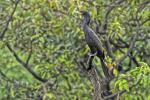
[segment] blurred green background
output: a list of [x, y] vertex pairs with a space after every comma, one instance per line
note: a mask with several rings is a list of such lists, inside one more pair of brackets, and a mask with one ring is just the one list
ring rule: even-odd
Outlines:
[[[82, 18], [79, 12], [81, 10], [87, 10], [91, 13], [92, 17], [91, 27], [92, 27], [94, 31], [97, 31], [95, 21], [98, 21], [100, 26], [106, 16], [107, 8], [114, 0], [46, 0], [20, 0], [10, 22], [3, 38], [0, 42], [0, 99], [3, 100], [71, 100], [91, 100], [93, 93], [93, 88], [91, 83], [89, 79], [76, 62], [76, 61], [81, 60], [88, 54], [89, 50], [86, 44], [84, 39], [84, 35], [81, 29], [81, 20]], [[130, 65], [129, 73], [124, 74], [119, 76], [117, 83], [111, 87], [115, 88], [120, 87], [117, 91], [125, 89], [128, 91], [122, 97], [123, 100], [150, 100], [150, 91], [149, 93], [150, 85], [149, 73], [150, 57], [150, 21], [149, 23], [150, 15], [150, 4], [146, 5], [144, 2], [147, 0], [124, 0], [124, 2], [114, 8], [109, 15], [108, 34], [112, 41], [117, 44], [120, 38], [129, 45], [131, 41], [133, 36], [137, 31], [137, 27], [135, 25], [134, 19], [139, 7], [139, 5], [143, 3], [142, 9], [138, 14], [140, 17], [140, 23], [142, 23], [139, 30], [140, 34], [135, 44], [135, 48], [131, 54], [136, 58], [137, 62], [146, 62], [139, 65], [142, 67], [137, 67], [134, 63]], [[16, 2], [15, 0], [0, 0], [0, 33], [4, 30], [7, 25], [7, 22], [15, 6]], [[7, 43], [24, 63], [28, 58], [31, 52], [31, 57], [27, 66], [31, 68], [39, 76], [44, 79], [48, 79], [48, 83], [43, 83], [32, 76], [30, 72], [26, 70], [25, 66], [16, 60], [15, 54], [8, 49]], [[121, 83], [129, 76], [134, 76], [135, 78], [134, 83], [142, 77], [141, 83], [129, 92], [128, 84], [131, 84], [127, 82]], [[118, 49], [113, 52], [117, 60], [129, 49], [125, 48], [121, 48], [121, 50]], [[128, 57], [122, 64], [124, 69], [128, 69], [130, 61]], [[96, 58], [95, 60], [96, 65], [100, 65]], [[98, 70], [101, 71], [99, 67], [98, 66]], [[123, 87], [124, 83], [126, 85]]]

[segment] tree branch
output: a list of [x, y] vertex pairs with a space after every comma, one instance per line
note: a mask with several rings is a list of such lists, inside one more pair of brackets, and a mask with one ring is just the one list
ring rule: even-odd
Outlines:
[[137, 40], [138, 36], [140, 33], [140, 26], [141, 24], [139, 22], [138, 13], [143, 10], [146, 6], [147, 5], [150, 3], [150, 1], [147, 0], [147, 1], [139, 5], [139, 7], [136, 13], [136, 17], [135, 21], [136, 27], [136, 33], [133, 37], [133, 39], [131, 39], [131, 43], [128, 50], [124, 56], [120, 58], [117, 62], [117, 64], [119, 64], [123, 61], [124, 61], [127, 56], [129, 56], [129, 55], [134, 48], [136, 40]]
[[118, 1], [114, 0], [114, 2], [111, 2], [113, 3], [109, 5], [106, 13], [104, 18], [105, 18], [103, 23], [102, 26], [102, 31], [105, 32], [106, 32], [108, 26], [108, 22], [109, 16], [111, 12], [116, 6], [117, 5], [121, 4], [121, 3], [125, 1], [123, 0], [116, 0]]
[[125, 55], [120, 58], [117, 62], [117, 64], [119, 64], [123, 61], [124, 61], [127, 56], [129, 56], [129, 55], [134, 48], [136, 40], [138, 36], [138, 33], [136, 33], [133, 38], [134, 39], [130, 39], [132, 40], [128, 50]]
[[[104, 34], [108, 33], [106, 32], [108, 27], [108, 24], [109, 16], [111, 12], [116, 6], [114, 5], [118, 5], [122, 3], [123, 2], [125, 1], [123, 0], [116, 0], [118, 1], [115, 0], [115, 1], [111, 3], [108, 7], [104, 18], [105, 18], [103, 24], [102, 22], [101, 31], [100, 33], [106, 33]], [[112, 50], [110, 43], [110, 40], [107, 34], [105, 40], [105, 42], [106, 48], [108, 52], [108, 55], [114, 60], [115, 60], [115, 56], [114, 58]]]
[[31, 60], [32, 52], [32, 40], [30, 46], [29, 51], [29, 55], [25, 63], [27, 66], [29, 63], [30, 58]]
[[32, 67], [22, 61], [16, 53], [12, 48], [10, 45], [11, 44], [6, 43], [6, 45], [9, 50], [13, 55], [18, 62], [29, 72], [33, 75], [32, 76], [41, 82], [47, 82], [47, 79], [44, 79], [42, 78], [34, 72], [31, 68]]
[[0, 73], [4, 78], [8, 78], [2, 70], [0, 67]]
[[[125, 90], [123, 90], [117, 93], [115, 93], [111, 95], [104, 97], [104, 100], [106, 100], [116, 97], [118, 94], [121, 95], [126, 92], [128, 91]], [[129, 90], [131, 90], [131, 89], [139, 84], [142, 78], [141, 76], [140, 79], [134, 84], [129, 87]]]
[[10, 21], [11, 21], [14, 14], [16, 10], [18, 4], [20, 0], [16, 0], [15, 3], [15, 4], [14, 8], [10, 14], [6, 19], [6, 25], [0, 34], [0, 39], [4, 39], [3, 38], [8, 28]]
[[109, 84], [110, 80], [106, 78], [101, 77], [103, 76], [98, 75], [96, 68], [94, 68], [94, 65], [93, 67], [92, 62], [94, 57], [95, 56], [91, 55], [88, 57], [88, 60], [87, 65], [89, 69], [90, 68], [88, 71], [87, 69], [86, 71], [87, 68], [82, 61], [81, 63], [80, 61], [80, 64], [83, 68], [84, 70], [85, 68], [87, 76], [90, 78], [91, 82], [93, 85], [94, 89], [94, 93], [93, 100], [104, 100], [102, 98], [107, 95], [108, 95], [112, 94], [109, 92]]

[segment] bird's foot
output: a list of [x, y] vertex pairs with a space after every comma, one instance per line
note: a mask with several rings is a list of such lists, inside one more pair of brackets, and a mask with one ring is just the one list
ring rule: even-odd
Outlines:
[[92, 57], [92, 56], [96, 56], [97, 54], [97, 52], [93, 53], [89, 53], [88, 55]]

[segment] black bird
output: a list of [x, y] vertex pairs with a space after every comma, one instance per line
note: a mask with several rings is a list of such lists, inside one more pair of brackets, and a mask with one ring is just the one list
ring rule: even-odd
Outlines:
[[[100, 58], [103, 71], [105, 76], [108, 77], [109, 77], [109, 74], [107, 66], [104, 60], [105, 56], [104, 58], [104, 53], [103, 49], [102, 44], [95, 32], [89, 27], [91, 17], [89, 13], [90, 12], [85, 11], [81, 11], [81, 15], [82, 14], [84, 18], [83, 20], [82, 27], [85, 37], [85, 39], [91, 51], [91, 52], [92, 55], [96, 54], [96, 56]], [[91, 67], [92, 66], [89, 66], [90, 68], [87, 69], [91, 69]]]

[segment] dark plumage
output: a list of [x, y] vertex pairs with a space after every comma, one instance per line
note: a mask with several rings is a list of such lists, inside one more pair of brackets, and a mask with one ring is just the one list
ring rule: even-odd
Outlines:
[[82, 27], [85, 34], [85, 39], [90, 49], [92, 54], [96, 53], [97, 51], [98, 55], [102, 55], [101, 56], [103, 55], [103, 51], [101, 50], [103, 50], [102, 45], [98, 37], [94, 31], [89, 27], [90, 19], [90, 14], [86, 11], [81, 11], [81, 12], [84, 17]]
[[[89, 25], [91, 17], [89, 13], [90, 12], [85, 11], [81, 11], [81, 13], [83, 16], [84, 17], [82, 27], [83, 31], [85, 35], [85, 39], [90, 49], [92, 54], [98, 53], [96, 55], [100, 58], [103, 71], [104, 71], [105, 76], [109, 76], [109, 75], [108, 71], [107, 66], [104, 61], [104, 54], [102, 44], [95, 32], [89, 27]], [[87, 68], [90, 69], [92, 68]]]

